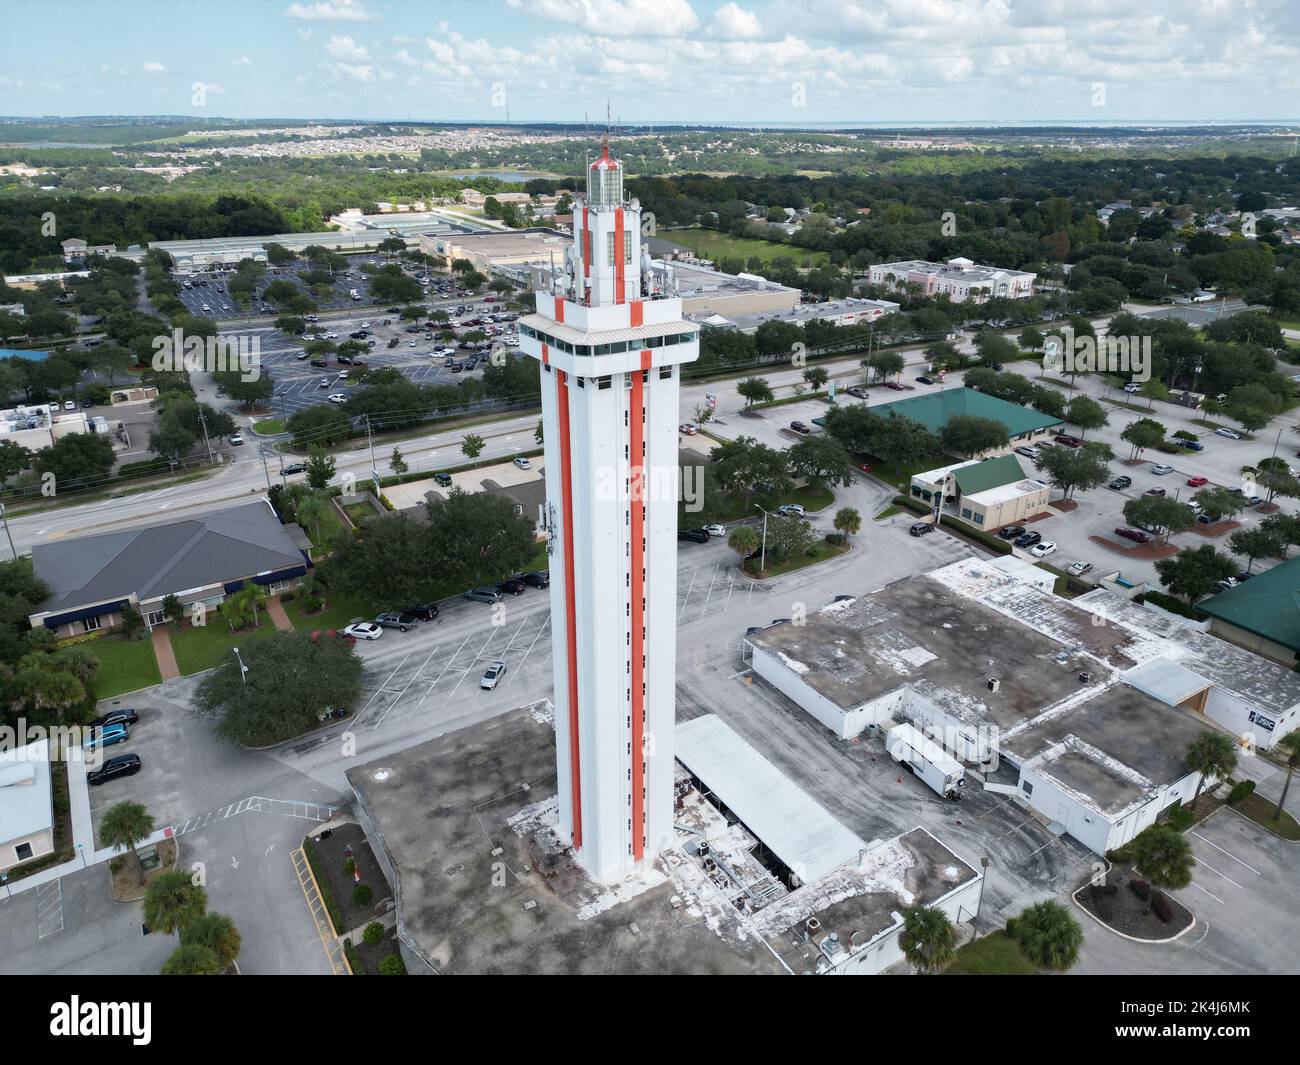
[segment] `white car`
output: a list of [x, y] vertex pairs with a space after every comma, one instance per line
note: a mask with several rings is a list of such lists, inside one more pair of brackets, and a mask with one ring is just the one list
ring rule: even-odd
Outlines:
[[1073, 576], [1081, 576], [1089, 572], [1094, 568], [1091, 562], [1081, 560], [1071, 563], [1067, 570], [1068, 573]]
[[1153, 464], [1151, 472], [1156, 475], [1165, 475], [1173, 472], [1174, 468], [1171, 464]]
[[486, 690], [493, 690], [507, 670], [506, 664], [502, 661], [498, 660], [491, 663], [485, 671], [480, 681], [480, 688]]
[[526, 457], [520, 456], [513, 459], [513, 464], [518, 468], [522, 470], [527, 470], [531, 468], [531, 461]]
[[1232, 430], [1225, 427], [1214, 430], [1214, 434], [1223, 437], [1234, 440], [1240, 440], [1241, 438], [1240, 434], [1233, 430]]
[[343, 370], [345, 371], [339, 371], [336, 376], [338, 380], [343, 380], [349, 378], [349, 371]]
[[805, 514], [805, 509], [803, 505], [799, 504], [782, 504], [777, 509], [776, 514], [783, 516], [794, 516], [803, 517]]
[[705, 532], [711, 537], [721, 537], [726, 535], [726, 527], [720, 524], [711, 524], [703, 527]]
[[1041, 456], [1042, 452], [1039, 448], [1032, 446], [1021, 446], [1014, 449], [1015, 453], [1022, 455], [1029, 458], [1035, 459]]
[[384, 631], [382, 626], [370, 621], [359, 621], [349, 625], [343, 630], [345, 634], [360, 640], [375, 640], [380, 638]]
[[343, 393], [334, 393], [327, 396], [327, 400], [332, 403], [339, 404], [346, 403], [348, 399], [347, 395]]
[[1044, 558], [1054, 553], [1057, 549], [1056, 543], [1052, 541], [1041, 541], [1030, 549], [1031, 555], [1038, 558]]

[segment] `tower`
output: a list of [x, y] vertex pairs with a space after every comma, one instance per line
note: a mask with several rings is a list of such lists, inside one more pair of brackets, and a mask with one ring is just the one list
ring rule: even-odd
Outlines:
[[672, 839], [675, 675], [679, 388], [680, 366], [698, 358], [698, 328], [683, 319], [668, 269], [654, 269], [643, 246], [640, 205], [623, 199], [623, 167], [606, 146], [588, 168], [586, 196], [574, 202], [574, 240], [546, 290], [535, 292], [536, 311], [518, 320], [520, 349], [540, 362], [550, 559], [556, 735], [560, 828], [586, 869], [600, 880], [616, 877]]

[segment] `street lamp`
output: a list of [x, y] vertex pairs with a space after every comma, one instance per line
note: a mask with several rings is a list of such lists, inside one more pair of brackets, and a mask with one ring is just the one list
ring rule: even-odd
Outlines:
[[990, 861], [987, 856], [982, 856], [980, 862], [982, 871], [980, 891], [973, 926], [974, 937], [978, 937], [978, 926], [984, 893], [987, 881], [988, 871]]
[[232, 650], [239, 664], [241, 671], [241, 682], [246, 684], [246, 676], [248, 669], [243, 662], [238, 647], [233, 647]]
[[765, 571], [765, 550], [768, 512], [758, 504], [754, 506], [764, 514], [763, 520], [761, 546], [760, 565], [760, 572]]

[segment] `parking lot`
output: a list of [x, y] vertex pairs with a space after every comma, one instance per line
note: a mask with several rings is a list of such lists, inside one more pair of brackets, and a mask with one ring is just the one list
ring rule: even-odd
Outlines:
[[[233, 270], [216, 270], [193, 275], [175, 274], [179, 287], [178, 296], [192, 314], [202, 317], [227, 318], [251, 314], [275, 314], [276, 310], [262, 301], [261, 297], [267, 285], [275, 281], [288, 281], [299, 285], [305, 295], [314, 300], [321, 311], [338, 310], [360, 305], [372, 306], [368, 275], [359, 268], [364, 264], [378, 266], [390, 261], [372, 253], [345, 257], [349, 267], [336, 271], [327, 294], [317, 297], [300, 277], [313, 269], [310, 264], [300, 261], [281, 266], [268, 265], [265, 274], [258, 282], [254, 297], [242, 309], [230, 294], [228, 284], [234, 274]], [[352, 290], [356, 290], [361, 297], [357, 301], [352, 298]]]

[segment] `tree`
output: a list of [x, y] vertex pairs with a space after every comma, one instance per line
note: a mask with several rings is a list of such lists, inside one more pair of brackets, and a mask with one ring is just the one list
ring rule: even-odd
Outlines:
[[161, 975], [219, 975], [224, 969], [216, 953], [202, 944], [190, 944], [182, 943], [169, 957], [161, 969]]
[[861, 527], [861, 516], [858, 510], [852, 507], [845, 507], [838, 509], [833, 519], [833, 526], [846, 540], [849, 536], [857, 534]]
[[905, 360], [903, 355], [897, 352], [889, 351], [878, 351], [868, 356], [864, 363], [871, 370], [874, 380], [883, 380], [901, 373], [905, 367]]
[[1044, 447], [1041, 454], [1035, 461], [1038, 468], [1047, 473], [1051, 484], [1062, 491], [1064, 499], [1069, 499], [1076, 489], [1090, 490], [1106, 482], [1110, 476], [1110, 469], [1103, 452], [1089, 445], [1077, 448], [1069, 448], [1061, 446]]
[[182, 937], [185, 944], [196, 944], [212, 951], [218, 960], [222, 970], [228, 968], [239, 955], [242, 944], [241, 936], [230, 917], [217, 913], [207, 913], [183, 928]]
[[298, 447], [316, 445], [324, 447], [331, 447], [347, 439], [352, 434], [352, 424], [347, 414], [333, 404], [321, 404], [293, 413], [286, 423], [286, 427], [293, 435], [293, 443]]
[[1286, 734], [1277, 741], [1275, 745], [1287, 758], [1287, 772], [1282, 793], [1272, 817], [1275, 822], [1280, 821], [1281, 816], [1291, 783], [1294, 770], [1300, 762], [1300, 731], [1293, 731]]
[[1009, 435], [1005, 424], [997, 420], [971, 415], [957, 415], [950, 418], [939, 433], [939, 441], [944, 448], [968, 458], [1009, 444]]
[[766, 553], [769, 558], [781, 562], [808, 552], [816, 542], [817, 536], [811, 524], [806, 520], [797, 516], [779, 516], [774, 514], [769, 516], [767, 523], [767, 540]]
[[1191, 882], [1194, 859], [1190, 845], [1183, 835], [1167, 825], [1157, 823], [1136, 836], [1131, 844], [1134, 866], [1146, 879], [1150, 886], [1147, 902], [1147, 912], [1151, 910], [1157, 889], [1174, 890], [1183, 888]]
[[110, 807], [104, 814], [100, 824], [100, 839], [110, 847], [126, 847], [135, 863], [138, 875], [144, 875], [136, 845], [149, 837], [154, 832], [154, 819], [142, 804], [130, 801], [121, 801]]
[[854, 468], [847, 451], [838, 441], [826, 435], [807, 436], [793, 445], [787, 452], [790, 471], [794, 477], [802, 478], [814, 486], [849, 486], [855, 482]]
[[746, 401], [745, 406], [748, 410], [755, 402], [771, 402], [774, 398], [774, 394], [768, 382], [762, 378], [752, 377], [741, 381], [737, 386], [737, 391]]
[[412, 515], [396, 513], [367, 518], [358, 532], [336, 544], [328, 564], [331, 586], [341, 592], [390, 602], [413, 601], [432, 591], [431, 577], [434, 567], [427, 526]]
[[465, 456], [472, 460], [477, 459], [483, 450], [485, 442], [482, 436], [471, 433], [464, 435], [462, 443], [462, 451]]
[[37, 450], [33, 466], [40, 476], [53, 475], [55, 488], [59, 492], [93, 485], [106, 479], [111, 471], [115, 458], [111, 441], [107, 436], [94, 433], [71, 433], [56, 440], [51, 446]]
[[30, 450], [9, 440], [0, 440], [0, 485], [25, 470], [32, 464], [33, 454]]
[[534, 438], [537, 445], [540, 446], [544, 443], [544, 431], [543, 420], [539, 418], [534, 434]]
[[762, 488], [763, 494], [772, 494], [783, 491], [790, 485], [788, 454], [763, 445], [751, 437], [742, 437], [721, 443], [713, 449], [707, 470], [723, 492], [739, 492], [743, 494], [747, 510], [750, 497]]
[[[1260, 524], [1260, 528], [1265, 530], [1275, 537], [1282, 546], [1280, 553], [1284, 559], [1288, 548], [1300, 543], [1300, 515], [1291, 514], [1280, 511], [1266, 517]], [[1228, 493], [1235, 499], [1241, 500], [1235, 493]]]
[[1008, 930], [1030, 962], [1039, 968], [1062, 974], [1076, 963], [1083, 940], [1082, 928], [1069, 911], [1056, 899], [1048, 899], [1032, 905], [1015, 918], [1013, 928]]
[[1218, 486], [1207, 486], [1197, 491], [1193, 496], [1193, 500], [1201, 506], [1203, 512], [1215, 520], [1232, 516], [1240, 512], [1245, 506], [1245, 499], [1240, 495]]
[[189, 925], [203, 916], [207, 907], [207, 895], [205, 890], [193, 882], [189, 873], [178, 869], [161, 872], [146, 888], [142, 909], [144, 924], [152, 930], [169, 934], [181, 932]]
[[751, 525], [740, 525], [732, 529], [728, 539], [728, 547], [739, 556], [742, 562], [759, 549], [761, 541], [759, 532]]
[[224, 655], [220, 665], [201, 681], [194, 700], [199, 713], [216, 718], [216, 732], [230, 742], [247, 747], [264, 747], [298, 736], [317, 726], [320, 713], [328, 708], [352, 705], [361, 693], [362, 662], [344, 641], [332, 639], [312, 640], [309, 634], [298, 632], [279, 632], [271, 637], [249, 641], [240, 651], [247, 673], [241, 680], [239, 663], [233, 654]]
[[1232, 533], [1229, 538], [1229, 547], [1234, 553], [1248, 558], [1247, 574], [1251, 572], [1255, 560], [1280, 554], [1286, 547], [1274, 529], [1265, 528], [1262, 524], [1254, 528], [1240, 529]]
[[274, 394], [274, 380], [270, 374], [263, 371], [254, 376], [239, 370], [224, 370], [213, 373], [213, 380], [220, 391], [230, 398], [238, 402], [246, 409], [270, 399]]
[[184, 619], [185, 613], [184, 605], [175, 594], [167, 594], [162, 601], [162, 612], [165, 619], [175, 624], [179, 624]]
[[1149, 399], [1148, 410], [1153, 409], [1154, 402], [1158, 399], [1166, 403], [1170, 397], [1169, 389], [1159, 380], [1152, 378], [1142, 383], [1140, 387], [1140, 395]]
[[1066, 420], [1080, 428], [1082, 435], [1086, 435], [1087, 430], [1098, 429], [1108, 424], [1108, 417], [1103, 407], [1096, 400], [1084, 395], [1079, 395], [1070, 400], [1066, 408]]
[[955, 935], [953, 926], [946, 914], [936, 907], [915, 905], [903, 910], [903, 928], [898, 940], [907, 960], [922, 973], [933, 973], [951, 961], [955, 956]]
[[1213, 776], [1221, 781], [1236, 769], [1237, 763], [1236, 747], [1232, 739], [1225, 734], [1217, 731], [1204, 730], [1190, 744], [1184, 757], [1188, 767], [1199, 774], [1197, 786], [1190, 806], [1195, 807], [1207, 776]]
[[1221, 554], [1209, 544], [1195, 548], [1186, 548], [1169, 558], [1156, 560], [1155, 567], [1161, 581], [1171, 594], [1182, 596], [1192, 607], [1200, 600], [1213, 593], [1219, 581], [1236, 573], [1236, 567], [1232, 560]]
[[1124, 504], [1123, 513], [1126, 520], [1130, 523], [1154, 532], [1163, 528], [1163, 538], [1166, 543], [1170, 535], [1187, 531], [1195, 525], [1195, 514], [1189, 506], [1169, 497], [1143, 495]]
[[814, 391], [820, 390], [826, 384], [829, 379], [829, 373], [824, 367], [819, 366], [806, 368], [801, 375], [803, 379]]
[[305, 483], [312, 492], [325, 492], [328, 488], [335, 475], [337, 466], [335, 458], [326, 452], [324, 448], [319, 446], [310, 448], [305, 471]]
[[1142, 418], [1129, 424], [1120, 434], [1121, 438], [1132, 446], [1130, 459], [1137, 459], [1143, 451], [1149, 448], [1155, 447], [1165, 439], [1165, 428], [1160, 422], [1147, 418]]
[[399, 448], [395, 446], [389, 460], [390, 468], [394, 474], [399, 476], [408, 472], [409, 467], [402, 454]]
[[500, 580], [524, 568], [537, 550], [534, 522], [531, 517], [516, 512], [515, 503], [506, 497], [486, 492], [467, 493], [455, 487], [445, 497], [428, 502], [428, 555], [441, 579], [461, 581], [468, 587]]
[[1290, 473], [1287, 462], [1281, 458], [1271, 457], [1262, 460], [1258, 463], [1255, 478], [1257, 486], [1262, 487], [1267, 491], [1266, 502], [1271, 503], [1278, 494], [1287, 498], [1300, 498], [1300, 480]]

